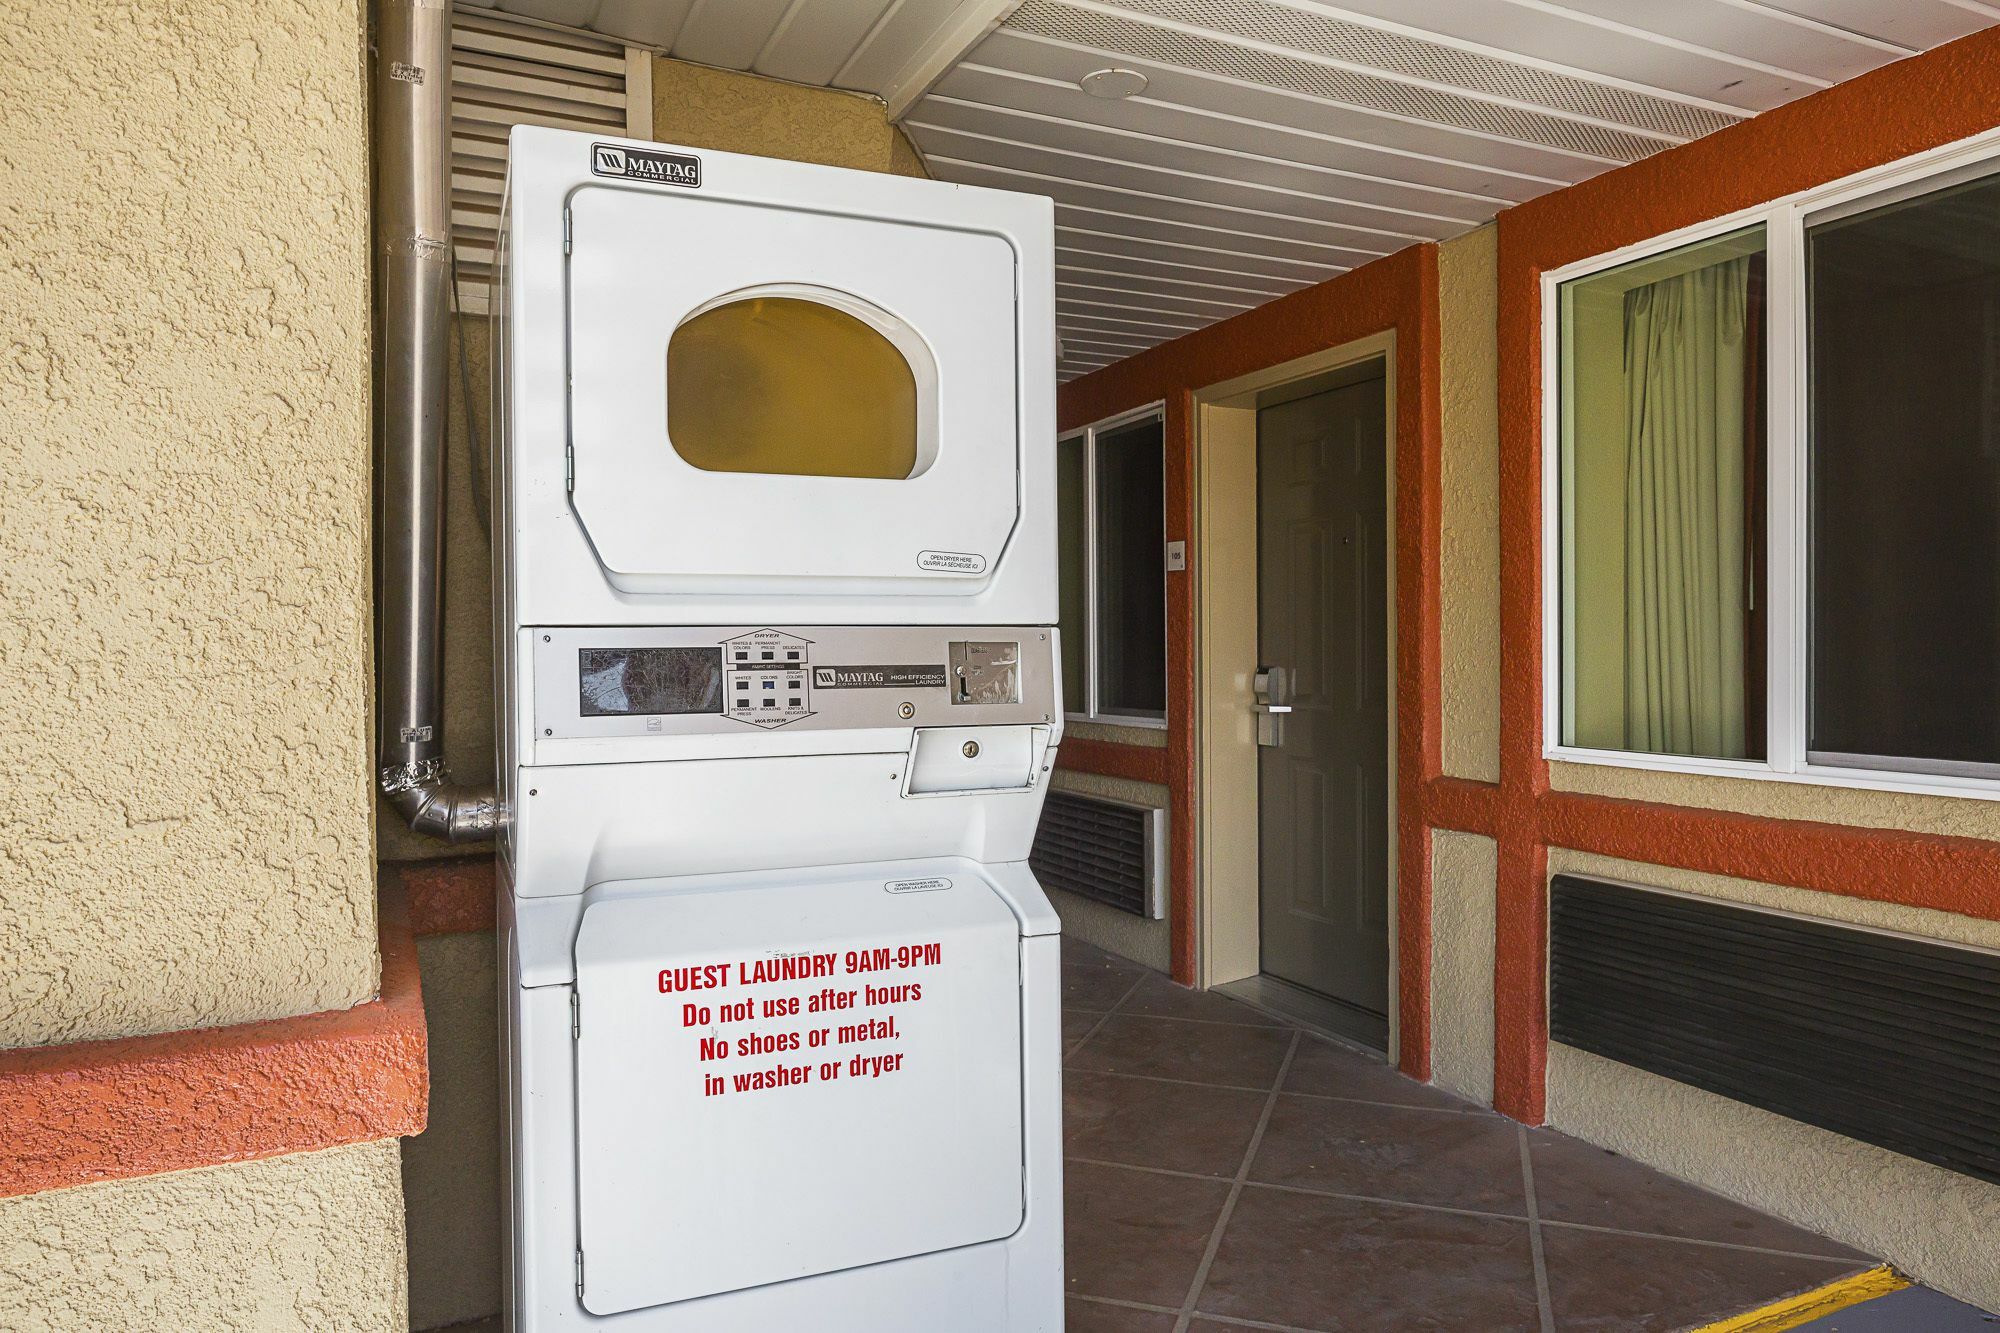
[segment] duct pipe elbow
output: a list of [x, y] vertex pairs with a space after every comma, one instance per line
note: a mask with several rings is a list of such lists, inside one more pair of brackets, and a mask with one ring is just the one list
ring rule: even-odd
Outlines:
[[381, 788], [386, 798], [414, 831], [458, 844], [492, 840], [497, 836], [504, 810], [494, 789], [463, 786], [450, 781], [442, 761], [434, 758], [407, 765], [386, 767], [380, 773]]

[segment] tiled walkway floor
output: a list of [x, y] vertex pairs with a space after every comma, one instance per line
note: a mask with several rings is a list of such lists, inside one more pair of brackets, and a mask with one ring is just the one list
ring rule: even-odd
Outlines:
[[1557, 1133], [1527, 1128], [1396, 1074], [1381, 1062], [1219, 996], [1188, 991], [1137, 965], [1072, 941], [1064, 943], [1068, 1318], [1070, 1333], [1215, 1333], [1242, 1328], [1339, 1333], [1542, 1330], [1680, 1330], [1835, 1280], [1874, 1262], [1837, 1244]]

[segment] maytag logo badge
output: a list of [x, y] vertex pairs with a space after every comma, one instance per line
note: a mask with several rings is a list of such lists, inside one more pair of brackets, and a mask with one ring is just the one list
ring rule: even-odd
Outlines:
[[699, 157], [607, 144], [594, 144], [592, 150], [592, 170], [596, 174], [697, 189], [701, 183], [701, 165]]

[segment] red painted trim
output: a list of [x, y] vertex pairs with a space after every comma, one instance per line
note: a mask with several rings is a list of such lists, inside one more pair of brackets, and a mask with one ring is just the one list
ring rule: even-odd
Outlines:
[[1058, 752], [1057, 769], [1164, 785], [1169, 781], [1169, 758], [1166, 748], [1131, 745], [1065, 735]]
[[[1167, 740], [1171, 898], [1170, 971], [1174, 980], [1190, 987], [1197, 981], [1197, 946], [1195, 888], [1197, 869], [1197, 827], [1195, 809], [1197, 681], [1194, 584], [1186, 575], [1167, 579], [1167, 698], [1170, 724]], [[1196, 497], [1194, 478], [1196, 431], [1192, 385], [1161, 392], [1166, 401], [1166, 537], [1194, 548]]]
[[[1785, 820], [1551, 792], [1542, 749], [1540, 278], [1544, 272], [2000, 126], [2000, 28], [1871, 72], [1699, 140], [1501, 213], [1498, 232], [1502, 674], [1501, 693], [1501, 781], [1495, 822], [1501, 839], [1495, 970], [1495, 1105], [1516, 1118], [1539, 1124], [1545, 1103], [1547, 848], [1553, 844], [1651, 863], [2000, 919], [2000, 845], [1974, 840]], [[1459, 793], [1432, 788], [1432, 816], [1441, 820], [1477, 815]]]
[[1770, 818], [1552, 791], [1540, 804], [1540, 834], [1548, 845], [1727, 876], [1990, 919], [2000, 919], [2000, 844], [1976, 839]]
[[1500, 789], [1494, 784], [1449, 777], [1437, 777], [1427, 781], [1423, 794], [1423, 813], [1426, 821], [1432, 828], [1478, 834], [1497, 838], [1499, 831]]
[[1441, 413], [1438, 378], [1440, 322], [1436, 247], [1426, 247], [1416, 268], [1414, 306], [1399, 317], [1396, 368], [1395, 520], [1397, 793], [1396, 962], [1399, 1066], [1408, 1076], [1428, 1082], [1431, 1074], [1432, 848], [1424, 807], [1424, 787], [1441, 771]]
[[425, 1128], [429, 1085], [424, 1017], [413, 939], [399, 895], [384, 893], [381, 910], [382, 997], [350, 1009], [212, 1029], [0, 1052], [0, 1197], [412, 1135]]
[[383, 863], [382, 872], [385, 883], [399, 882], [407, 898], [413, 933], [418, 936], [495, 930], [496, 864], [490, 853], [406, 863]]

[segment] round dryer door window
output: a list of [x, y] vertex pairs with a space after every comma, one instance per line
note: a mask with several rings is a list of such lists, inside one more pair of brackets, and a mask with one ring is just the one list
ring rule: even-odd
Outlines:
[[[912, 363], [884, 330], [895, 328], [885, 312], [870, 321], [824, 300], [792, 295], [753, 294], [725, 299], [685, 319], [669, 339], [667, 366], [668, 438], [680, 458], [705, 471], [903, 480], [919, 470], [919, 389]], [[927, 367], [925, 399], [934, 399], [935, 370]]]

